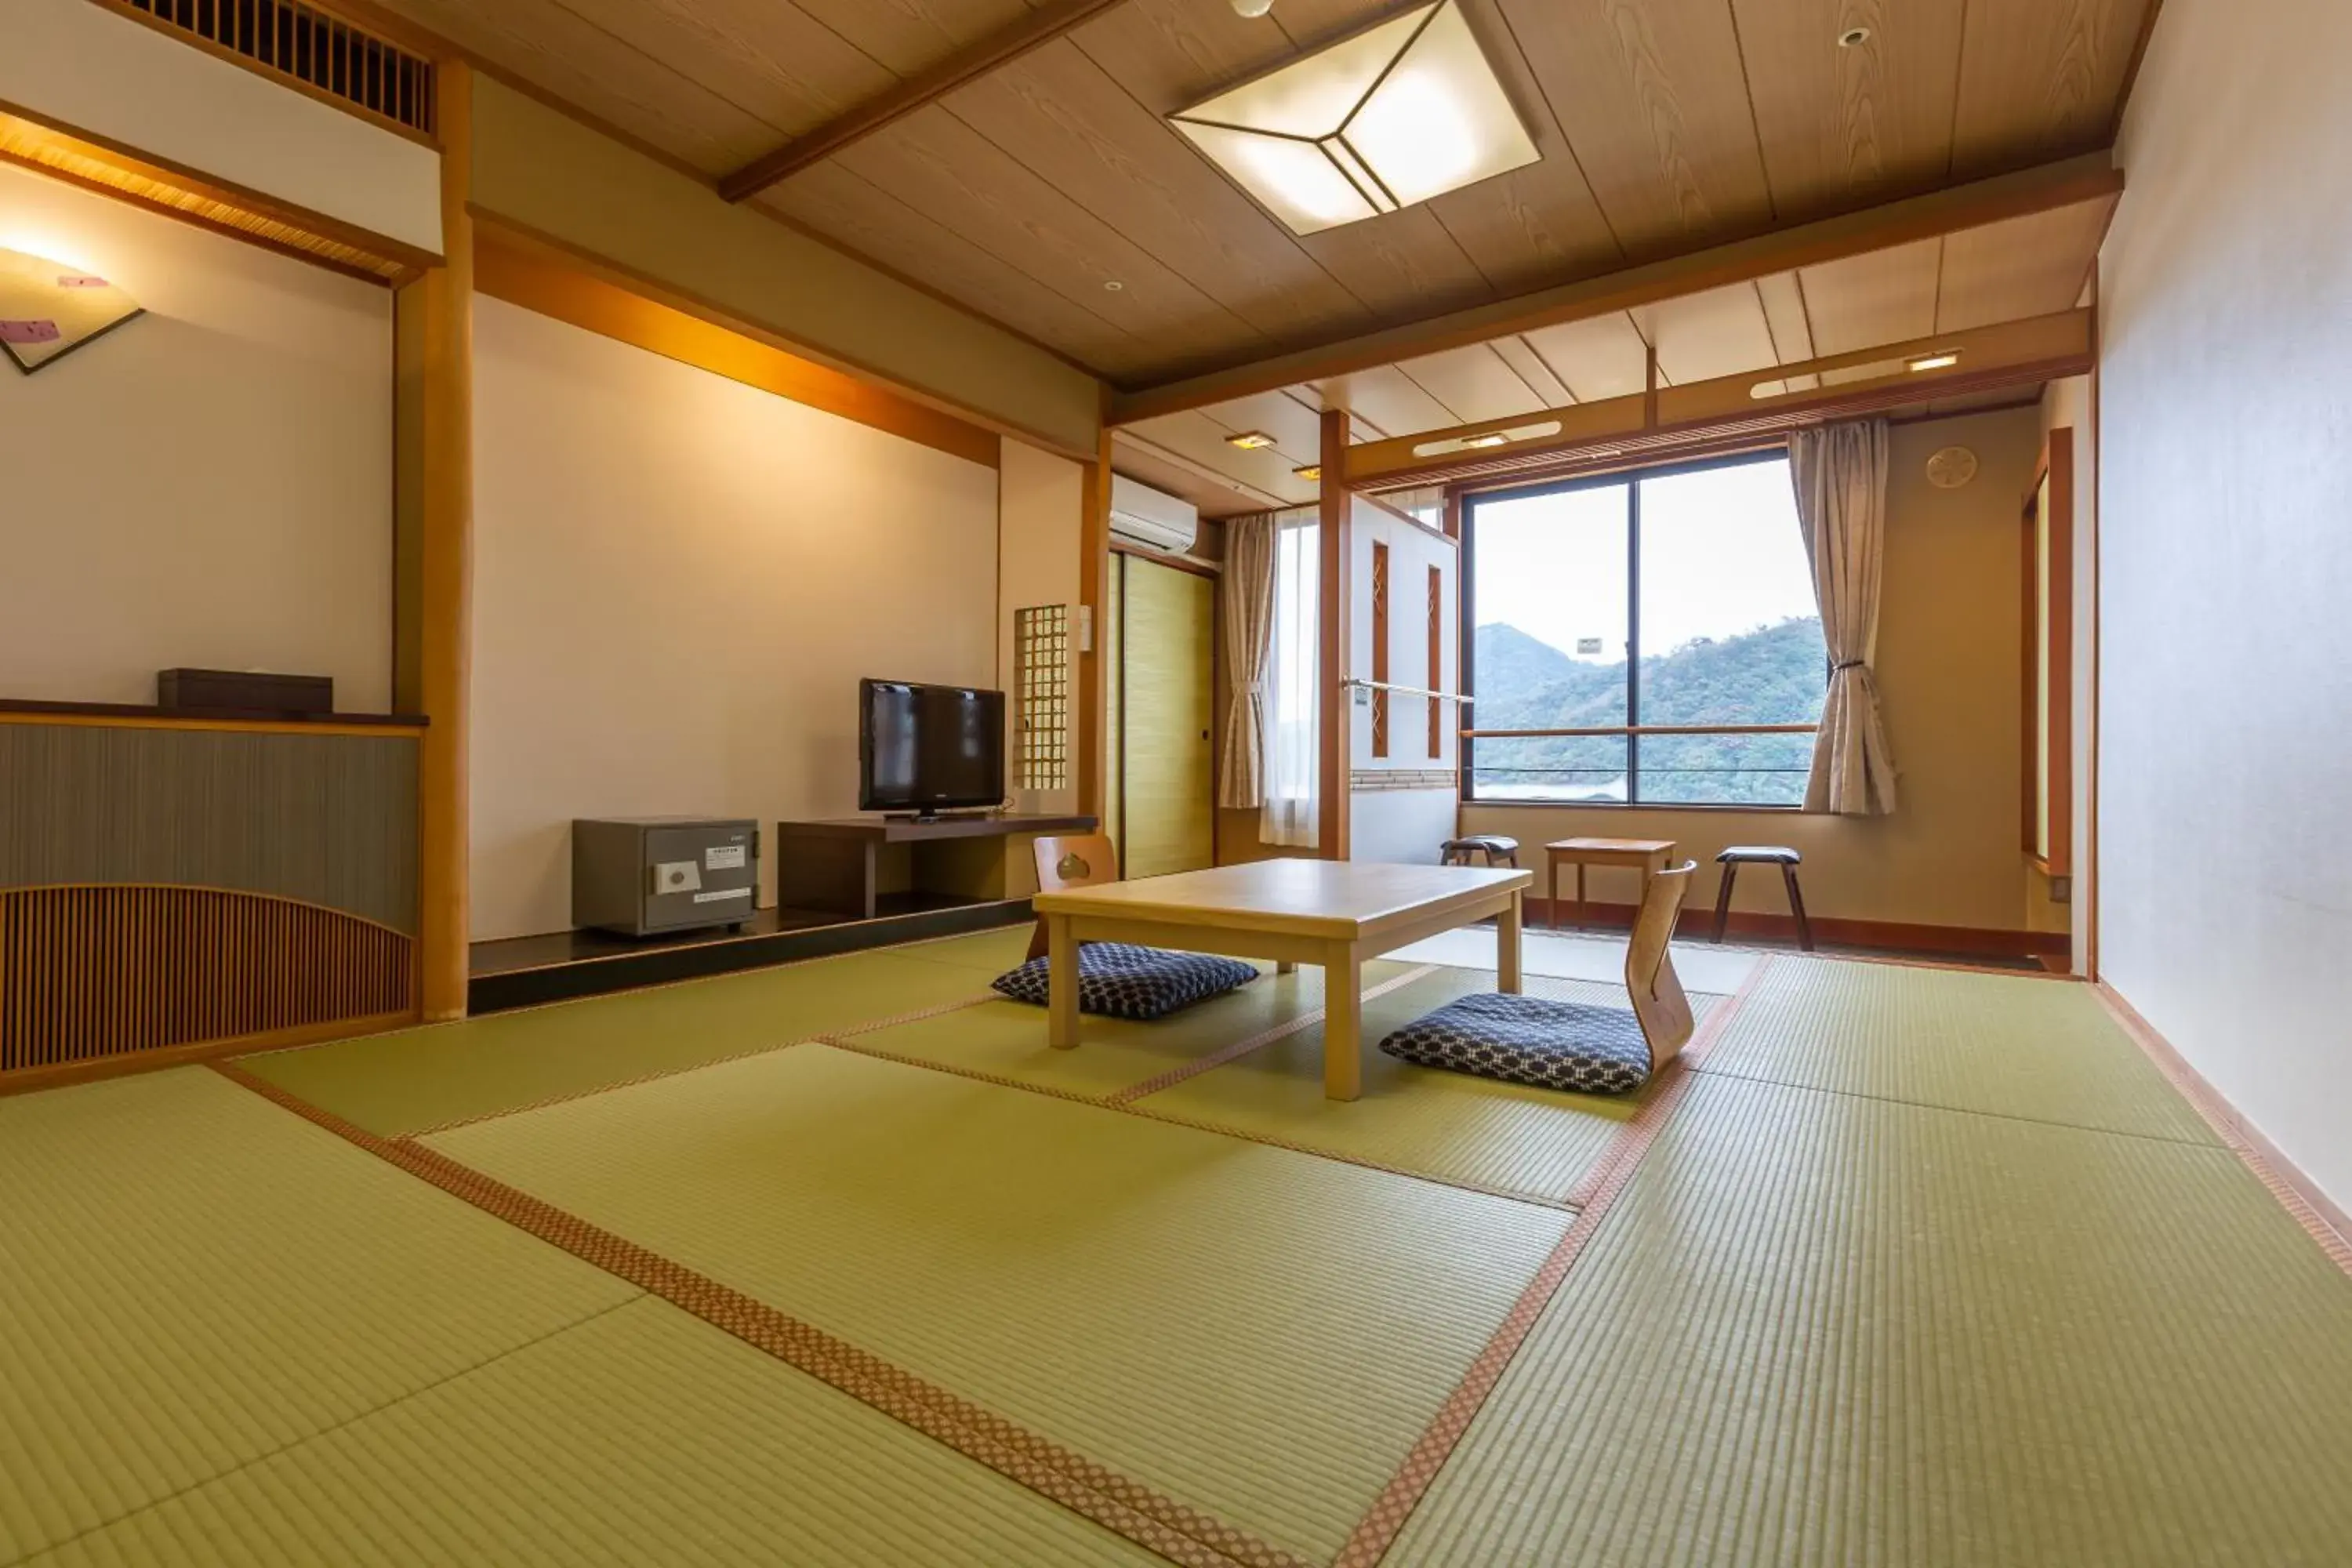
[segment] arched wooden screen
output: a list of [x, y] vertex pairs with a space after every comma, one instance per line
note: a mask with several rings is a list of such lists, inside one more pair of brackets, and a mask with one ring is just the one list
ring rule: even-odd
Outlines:
[[0, 889], [0, 1074], [405, 1011], [413, 1005], [413, 939], [365, 920], [304, 903], [244, 892], [164, 886], [106, 885]]

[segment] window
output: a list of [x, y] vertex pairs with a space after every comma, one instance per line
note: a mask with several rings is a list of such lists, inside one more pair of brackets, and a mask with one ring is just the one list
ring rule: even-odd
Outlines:
[[1778, 454], [1480, 495], [1465, 505], [1472, 637], [1468, 672], [1477, 732], [1465, 773], [1468, 798], [1483, 800], [1801, 806], [1828, 679], [1828, 659], [1785, 456]]
[[1262, 746], [1265, 766], [1261, 838], [1267, 844], [1310, 847], [1317, 843], [1319, 825], [1318, 681], [1320, 576], [1318, 513], [1307, 510], [1280, 514], [1276, 521], [1274, 561], [1274, 616], [1265, 684]]

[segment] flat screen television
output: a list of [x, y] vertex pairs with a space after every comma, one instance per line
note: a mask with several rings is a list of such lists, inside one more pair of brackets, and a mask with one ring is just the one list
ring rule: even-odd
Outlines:
[[999, 691], [866, 679], [860, 685], [860, 806], [862, 810], [932, 815], [941, 810], [1001, 805], [1005, 799], [1004, 696]]

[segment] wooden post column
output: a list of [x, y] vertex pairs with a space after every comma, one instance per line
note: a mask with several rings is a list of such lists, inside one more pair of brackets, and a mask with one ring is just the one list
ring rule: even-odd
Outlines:
[[461, 1018], [467, 1009], [469, 929], [469, 788], [468, 767], [473, 482], [472, 426], [474, 237], [470, 214], [472, 78], [464, 61], [444, 61], [438, 67], [444, 262], [415, 286], [420, 316], [413, 340], [419, 356], [416, 436], [421, 457], [416, 483], [414, 639], [416, 696], [428, 724], [421, 744], [419, 840], [420, 1003], [426, 1020]]
[[1345, 860], [1349, 858], [1349, 783], [1351, 772], [1351, 692], [1345, 685], [1350, 647], [1351, 500], [1345, 481], [1350, 418], [1345, 409], [1326, 409], [1321, 416], [1318, 641], [1318, 855], [1325, 859]]
[[1112, 476], [1112, 434], [1107, 426], [1099, 435], [1096, 461], [1085, 468], [1079, 541], [1079, 598], [1082, 617], [1090, 629], [1090, 637], [1078, 654], [1078, 708], [1076, 727], [1078, 812], [1106, 821], [1108, 675], [1105, 659], [1108, 629], [1104, 621], [1108, 599], [1109, 523]]

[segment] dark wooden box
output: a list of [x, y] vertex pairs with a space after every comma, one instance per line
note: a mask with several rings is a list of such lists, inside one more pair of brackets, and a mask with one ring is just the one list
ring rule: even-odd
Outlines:
[[332, 678], [191, 668], [175, 668], [158, 671], [158, 705], [163, 709], [184, 711], [231, 711], [310, 716], [334, 712]]

